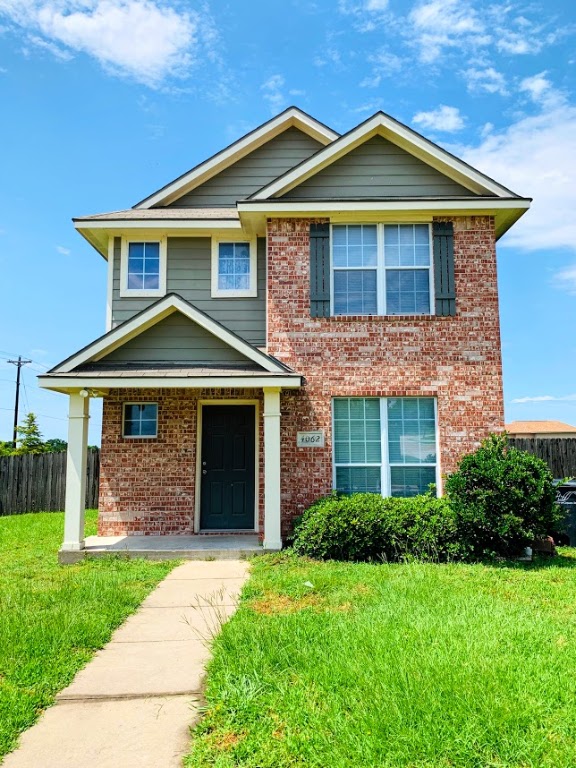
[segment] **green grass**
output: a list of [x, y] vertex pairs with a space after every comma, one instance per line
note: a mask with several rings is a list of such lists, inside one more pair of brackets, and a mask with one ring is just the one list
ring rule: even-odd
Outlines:
[[[15, 747], [19, 733], [33, 724], [43, 709], [52, 703], [55, 696], [109, 639], [113, 630], [136, 609], [146, 595], [173, 567], [174, 563], [160, 563], [112, 558], [88, 561], [72, 566], [58, 566], [57, 552], [62, 540], [63, 516], [60, 512], [0, 517], [0, 757]], [[88, 512], [87, 517], [87, 535], [95, 533], [96, 512]]]
[[242, 766], [260, 768], [303, 766], [310, 768], [504, 768], [573, 768], [576, 762], [576, 555], [566, 549], [560, 558], [531, 565], [381, 565], [318, 563], [284, 555], [257, 558], [239, 610], [216, 639], [207, 682], [205, 716], [193, 732], [192, 748], [186, 764], [190, 768]]

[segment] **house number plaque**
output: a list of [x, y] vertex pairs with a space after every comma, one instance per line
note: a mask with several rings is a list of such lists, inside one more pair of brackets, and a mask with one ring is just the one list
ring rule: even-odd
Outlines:
[[297, 447], [325, 447], [325, 435], [323, 430], [314, 431], [297, 432]]

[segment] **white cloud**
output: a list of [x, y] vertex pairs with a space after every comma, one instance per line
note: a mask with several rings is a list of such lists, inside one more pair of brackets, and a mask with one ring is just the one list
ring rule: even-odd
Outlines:
[[260, 89], [263, 93], [263, 97], [268, 103], [273, 114], [275, 114], [282, 110], [286, 105], [286, 98], [284, 94], [285, 79], [281, 74], [276, 74], [269, 77], [260, 87]]
[[[73, 58], [73, 54], [68, 50], [36, 35], [27, 35], [26, 42], [32, 46], [32, 50], [37, 49], [42, 49], [46, 51], [56, 58], [62, 61], [68, 61]], [[23, 46], [22, 51], [25, 56], [29, 56], [32, 52], [27, 44]]]
[[[478, 50], [490, 50], [508, 56], [534, 54], [557, 41], [562, 34], [559, 30], [545, 31], [553, 23], [552, 19], [543, 23], [540, 18], [533, 21], [520, 13], [520, 9], [526, 11], [526, 6], [517, 2], [485, 4], [481, 10], [473, 0], [420, 0], [408, 15], [408, 23], [405, 35], [419, 51], [420, 61], [427, 63], [441, 63], [441, 57], [451, 50], [460, 52], [468, 56]], [[533, 6], [530, 11], [537, 14], [537, 9]]]
[[67, 248], [57, 244], [56, 248], [57, 252], [63, 255], [70, 255], [71, 251], [71, 250]]
[[156, 88], [169, 76], [186, 76], [200, 51], [210, 58], [216, 34], [211, 19], [206, 11], [179, 10], [157, 0], [0, 0], [0, 14], [27, 32], [27, 42], [50, 50], [56, 55], [73, 52], [86, 54], [93, 57], [107, 70], [126, 76]]
[[524, 79], [520, 83], [519, 87], [520, 91], [527, 93], [532, 101], [543, 109], [554, 109], [566, 103], [566, 98], [564, 94], [553, 86], [551, 82], [546, 76], [545, 71]]
[[383, 25], [390, 15], [387, 11], [388, 10], [389, 0], [339, 0], [338, 5], [338, 10], [344, 15], [353, 17], [353, 22], [355, 29], [362, 33], [371, 32]]
[[552, 109], [545, 108], [538, 115], [522, 118], [501, 131], [492, 131], [484, 137], [478, 146], [462, 146], [454, 148], [455, 153], [471, 164], [519, 194], [535, 198], [531, 208], [506, 236], [504, 243], [528, 250], [563, 248], [576, 249], [576, 137], [576, 106], [561, 101], [561, 96], [555, 92], [556, 106]]
[[484, 23], [476, 11], [469, 3], [462, 0], [421, 0], [410, 13], [408, 19], [411, 26], [410, 33], [413, 37], [414, 43], [419, 50], [419, 58], [426, 63], [432, 63], [439, 59], [445, 48], [463, 47], [470, 49], [480, 45], [485, 45], [490, 42], [491, 38], [486, 32]]
[[552, 283], [556, 287], [567, 292], [572, 295], [576, 295], [576, 265], [572, 265], [564, 268], [556, 272], [553, 277]]
[[419, 112], [412, 118], [412, 122], [417, 125], [437, 131], [448, 132], [457, 132], [463, 128], [465, 122], [460, 113], [458, 108], [444, 105], [440, 105], [436, 110], [425, 112]]
[[470, 67], [463, 72], [468, 91], [472, 93], [482, 91], [493, 94], [507, 95], [506, 81], [502, 73], [498, 72], [493, 66], [488, 66], [484, 67]]
[[339, 0], [338, 8], [341, 13], [345, 15], [360, 15], [366, 13], [373, 13], [377, 14], [383, 12], [388, 8], [389, 0]]
[[323, 67], [328, 64], [339, 67], [341, 63], [341, 54], [337, 49], [332, 47], [328, 47], [323, 51], [322, 55], [316, 56], [313, 61], [314, 65], [318, 67]]
[[360, 87], [370, 88], [374, 88], [378, 87], [385, 76], [396, 74], [402, 70], [404, 61], [401, 57], [385, 48], [382, 48], [375, 53], [369, 56], [368, 60], [372, 65], [372, 72], [360, 82]]
[[529, 396], [518, 398], [514, 398], [511, 402], [515, 404], [533, 403], [540, 402], [567, 402], [576, 400], [576, 394], [569, 394], [571, 395], [559, 396], [544, 395], [538, 396]]

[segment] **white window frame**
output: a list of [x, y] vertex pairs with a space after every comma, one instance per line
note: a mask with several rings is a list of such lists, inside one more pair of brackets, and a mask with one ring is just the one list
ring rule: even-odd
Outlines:
[[[163, 237], [122, 237], [121, 242], [120, 287], [119, 293], [120, 297], [162, 297], [166, 295], [167, 251], [167, 239], [164, 235]], [[159, 287], [156, 289], [140, 289], [128, 288], [128, 265], [129, 245], [133, 243], [159, 243]]]
[[[441, 493], [440, 474], [439, 435], [438, 426], [438, 405], [436, 397], [427, 395], [409, 396], [398, 398], [392, 398], [384, 396], [340, 395], [332, 398], [331, 412], [332, 420], [332, 489], [337, 491], [336, 476], [337, 467], [380, 467], [381, 497], [391, 497], [391, 467], [413, 468], [428, 467], [435, 467], [435, 483], [438, 497]], [[389, 458], [388, 433], [388, 417], [387, 400], [392, 399], [433, 399], [434, 405], [435, 435], [436, 463], [429, 462], [415, 464], [397, 463], [390, 463]], [[350, 462], [336, 462], [336, 457], [334, 433], [335, 416], [334, 407], [335, 399], [350, 399], [348, 398], [370, 399], [379, 398], [380, 417], [381, 462], [354, 463]]]
[[[256, 238], [244, 238], [224, 236], [216, 237], [213, 236], [211, 246], [211, 298], [226, 298], [257, 297], [257, 242]], [[250, 261], [249, 288], [240, 290], [236, 289], [222, 289], [218, 287], [219, 269], [219, 247], [221, 243], [248, 243], [249, 247]]]
[[[122, 412], [122, 438], [129, 440], [138, 439], [138, 440], [142, 439], [149, 440], [158, 438], [158, 432], [159, 410], [157, 401], [128, 401], [123, 403]], [[149, 405], [156, 405], [156, 430], [154, 435], [128, 435], [125, 433], [126, 417], [126, 407], [134, 405], [140, 406]]]
[[[387, 316], [386, 299], [386, 270], [403, 270], [428, 269], [429, 275], [430, 313], [413, 313], [391, 314], [390, 317], [401, 317], [405, 316], [418, 317], [427, 317], [435, 314], [434, 262], [433, 257], [433, 235], [431, 223], [419, 221], [351, 222], [342, 221], [330, 224], [330, 300], [331, 316], [338, 317], [345, 317], [354, 316], [358, 313], [342, 314], [335, 312], [334, 289], [334, 271], [361, 271], [376, 270], [377, 298], [377, 314], [361, 314], [366, 317]], [[398, 266], [386, 267], [384, 257], [384, 226], [412, 225], [412, 226], [426, 224], [429, 230], [430, 263], [428, 267], [404, 267]], [[377, 262], [375, 266], [367, 267], [335, 267], [333, 256], [333, 226], [377, 226]]]

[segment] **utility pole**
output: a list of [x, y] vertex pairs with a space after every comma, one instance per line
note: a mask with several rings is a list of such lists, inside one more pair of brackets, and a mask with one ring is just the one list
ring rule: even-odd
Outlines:
[[22, 366], [32, 362], [32, 360], [23, 360], [20, 354], [17, 360], [8, 360], [8, 363], [13, 364], [17, 367], [16, 388], [15, 398], [14, 415], [13, 438], [13, 449], [16, 450], [18, 420], [19, 398], [21, 371]]

